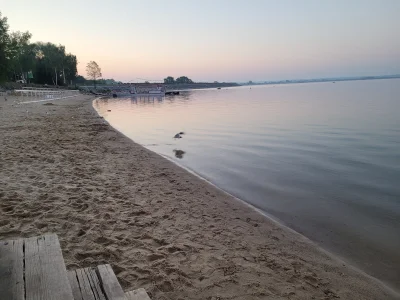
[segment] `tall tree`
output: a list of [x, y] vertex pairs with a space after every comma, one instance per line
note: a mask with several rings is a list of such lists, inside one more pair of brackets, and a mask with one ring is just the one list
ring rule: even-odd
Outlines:
[[67, 54], [64, 47], [65, 46], [39, 42], [35, 44], [34, 50], [36, 62], [35, 74], [37, 83], [52, 83], [55, 85], [62, 84], [66, 84], [75, 78], [77, 74], [77, 59], [75, 55]]
[[177, 78], [175, 82], [178, 83], [182, 84], [186, 84], [193, 83], [193, 81], [187, 77], [186, 76], [182, 76], [178, 78]]
[[87, 64], [86, 69], [87, 75], [89, 78], [90, 79], [94, 81], [94, 85], [96, 89], [96, 80], [102, 76], [101, 69], [98, 64], [94, 61], [91, 61]]
[[63, 73], [64, 84], [69, 83], [67, 82], [73, 80], [76, 78], [77, 74], [77, 60], [76, 56], [71, 54], [67, 54], [64, 58], [63, 63], [63, 67], [62, 71]]
[[165, 78], [164, 81], [165, 84], [174, 84], [175, 82], [174, 77], [170, 76], [169, 76]]
[[8, 54], [9, 52], [9, 66], [10, 70], [13, 74], [14, 80], [19, 76], [26, 79], [26, 75], [28, 71], [31, 71], [34, 66], [34, 60], [32, 50], [33, 50], [29, 42], [32, 35], [28, 32], [21, 32], [17, 31], [10, 34], [9, 37]]
[[48, 83], [49, 79], [54, 85], [58, 85], [58, 80], [61, 74], [59, 74], [62, 64], [63, 55], [65, 55], [65, 47], [60, 45], [60, 46], [50, 43], [45, 43], [39, 42], [35, 45], [37, 45], [37, 53], [42, 53], [42, 57], [40, 60], [41, 65], [40, 66], [40, 73], [41, 81]]
[[7, 22], [7, 18], [2, 16], [1, 11], [0, 14], [0, 67], [0, 82], [6, 80], [7, 78], [7, 72], [9, 64], [9, 58], [7, 54], [8, 49], [9, 39], [8, 31], [9, 27]]
[[5, 81], [10, 79], [15, 80], [20, 77], [25, 78], [32, 74], [35, 83], [58, 85], [60, 83], [65, 84], [76, 77], [77, 73], [77, 59], [75, 55], [67, 54], [64, 46], [41, 42], [35, 43], [30, 43], [31, 34], [28, 32], [14, 32], [10, 33], [7, 18], [2, 16], [0, 11], [0, 82]]

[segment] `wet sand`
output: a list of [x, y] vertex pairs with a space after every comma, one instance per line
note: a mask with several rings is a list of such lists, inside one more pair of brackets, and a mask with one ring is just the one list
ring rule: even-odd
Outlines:
[[71, 269], [110, 263], [125, 291], [144, 287], [154, 299], [400, 299], [380, 283], [320, 250], [310, 241], [264, 217], [247, 206], [158, 155], [133, 142], [109, 126], [93, 109], [91, 97], [83, 96], [54, 102], [54, 106], [34, 103], [15, 106], [12, 99], [6, 102], [1, 98], [0, 107], [0, 239], [32, 236], [49, 232], [58, 233], [67, 267]]

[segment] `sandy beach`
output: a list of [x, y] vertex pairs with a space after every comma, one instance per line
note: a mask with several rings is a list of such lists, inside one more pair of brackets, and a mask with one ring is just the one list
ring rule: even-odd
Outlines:
[[7, 102], [0, 97], [0, 239], [28, 237], [50, 232], [58, 234], [68, 270], [107, 263], [111, 264], [125, 291], [143, 287], [153, 299], [388, 299], [400, 299], [399, 295], [388, 289], [382, 284], [321, 250], [307, 239], [268, 219], [247, 206], [169, 161], [135, 143], [112, 128], [92, 108], [92, 96], [81, 96], [67, 100], [33, 103], [17, 105], [11, 97]]

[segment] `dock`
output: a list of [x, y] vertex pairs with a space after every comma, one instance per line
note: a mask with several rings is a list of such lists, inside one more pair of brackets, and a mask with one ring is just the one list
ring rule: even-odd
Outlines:
[[132, 291], [124, 292], [109, 264], [67, 271], [58, 238], [56, 234], [48, 234], [43, 236], [4, 241], [0, 241], [0, 298], [10, 300], [125, 300], [151, 300], [142, 287]]

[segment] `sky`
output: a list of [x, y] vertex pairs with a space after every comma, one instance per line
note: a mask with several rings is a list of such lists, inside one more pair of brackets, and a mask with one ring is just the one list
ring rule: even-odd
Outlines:
[[400, 0], [201, 0], [107, 0], [57, 0], [0, 0], [0, 10], [7, 18], [12, 31], [31, 31], [32, 42], [41, 41], [65, 45], [67, 51], [76, 55], [78, 59], [78, 74], [85, 76], [86, 63], [94, 59], [102, 69], [103, 78], [113, 78], [124, 81], [136, 81], [140, 78], [158, 81], [168, 76], [187, 76], [195, 81], [254, 81], [349, 76], [400, 74]]

